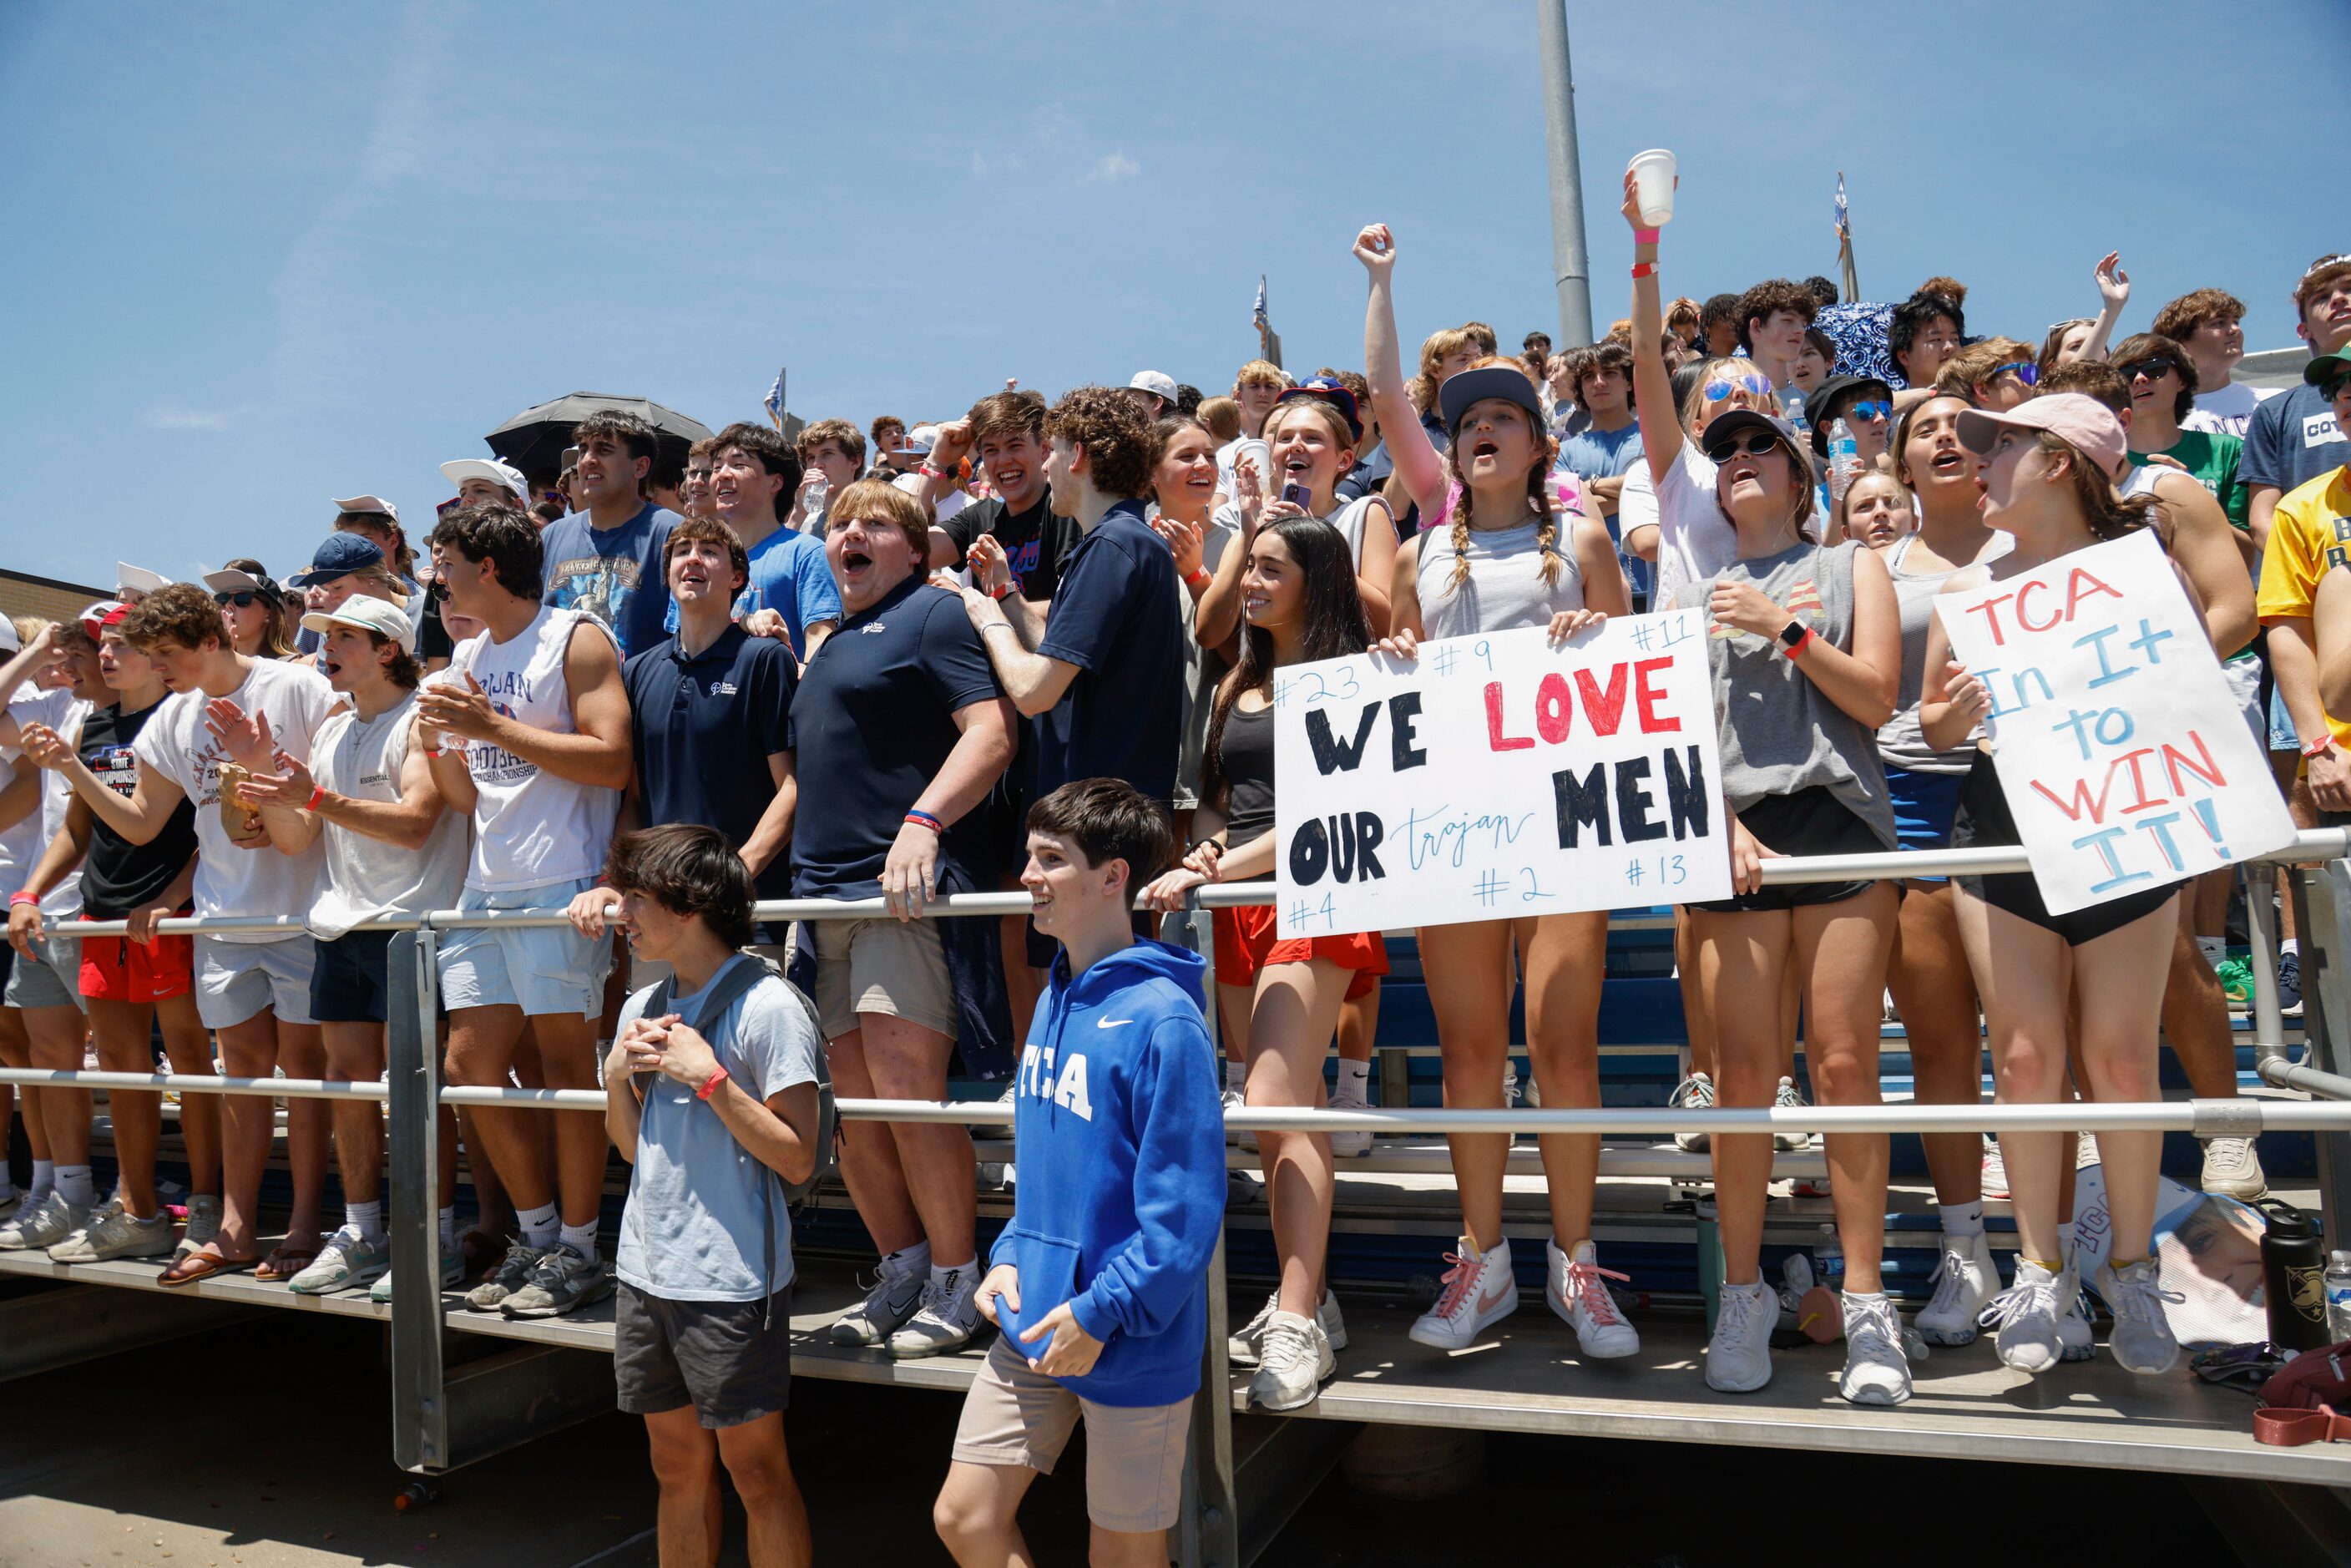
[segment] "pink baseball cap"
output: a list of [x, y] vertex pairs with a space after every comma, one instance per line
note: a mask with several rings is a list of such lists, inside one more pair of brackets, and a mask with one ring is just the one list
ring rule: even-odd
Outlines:
[[2009, 411], [1998, 413], [1972, 408], [1959, 413], [1955, 431], [1961, 444], [1980, 457], [1990, 455], [2001, 426], [2050, 432], [2075, 447], [2119, 482], [2129, 471], [2126, 434], [2117, 416], [2102, 402], [2081, 393], [2053, 393], [2034, 397]]

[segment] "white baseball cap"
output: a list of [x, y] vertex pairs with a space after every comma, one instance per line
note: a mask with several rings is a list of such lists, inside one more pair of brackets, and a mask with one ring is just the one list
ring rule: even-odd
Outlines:
[[1171, 405], [1177, 402], [1179, 394], [1176, 382], [1164, 372], [1147, 370], [1135, 372], [1129, 384], [1130, 390], [1140, 390], [1155, 394]]
[[330, 504], [340, 513], [379, 513], [388, 516], [395, 525], [400, 520], [395, 504], [371, 494], [367, 494], [345, 499], [330, 499]]
[[935, 448], [938, 435], [938, 428], [935, 424], [925, 423], [917, 425], [908, 432], [905, 438], [907, 450], [924, 456], [929, 455]]
[[118, 587], [127, 594], [148, 594], [171, 585], [172, 580], [157, 572], [118, 560], [116, 576]]
[[501, 460], [467, 458], [445, 462], [440, 465], [440, 472], [451, 484], [461, 485], [468, 479], [485, 480], [505, 487], [519, 498], [527, 500], [528, 496], [528, 481], [521, 473]]
[[307, 612], [299, 622], [304, 629], [323, 633], [335, 625], [344, 625], [370, 631], [395, 641], [405, 652], [413, 653], [415, 644], [415, 627], [407, 611], [385, 600], [371, 595], [353, 594], [334, 610]]

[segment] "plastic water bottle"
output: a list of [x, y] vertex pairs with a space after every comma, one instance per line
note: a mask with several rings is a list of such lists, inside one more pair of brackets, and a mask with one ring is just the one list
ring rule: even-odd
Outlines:
[[1823, 1224], [1819, 1228], [1821, 1235], [1813, 1250], [1813, 1271], [1819, 1285], [1832, 1291], [1841, 1291], [1844, 1270], [1844, 1262], [1840, 1239], [1834, 1224]]
[[804, 491], [807, 508], [803, 522], [812, 522], [823, 514], [829, 497], [829, 481], [820, 472], [815, 482]]
[[2351, 1340], [2351, 1251], [2336, 1250], [2330, 1253], [2323, 1280], [2328, 1337], [2331, 1343], [2339, 1343]]
[[1841, 501], [1843, 495], [1860, 466], [1856, 442], [1846, 422], [1841, 417], [1831, 422], [1829, 438], [1830, 482], [1829, 486], [1832, 503]]

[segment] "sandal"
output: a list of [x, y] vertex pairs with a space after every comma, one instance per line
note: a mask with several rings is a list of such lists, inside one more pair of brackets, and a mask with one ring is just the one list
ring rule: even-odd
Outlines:
[[175, 1259], [157, 1275], [157, 1283], [161, 1288], [171, 1289], [190, 1285], [214, 1275], [237, 1273], [254, 1269], [256, 1260], [253, 1259], [231, 1259], [198, 1250]]
[[316, 1260], [319, 1250], [316, 1248], [302, 1249], [281, 1244], [271, 1250], [254, 1270], [254, 1276], [258, 1281], [288, 1281]]

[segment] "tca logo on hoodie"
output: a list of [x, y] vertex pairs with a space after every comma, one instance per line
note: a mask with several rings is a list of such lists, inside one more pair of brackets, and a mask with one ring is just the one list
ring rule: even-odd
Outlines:
[[1050, 1101], [1090, 1123], [1094, 1116], [1087, 1088], [1087, 1059], [1084, 1053], [1072, 1050], [1064, 1051], [1056, 1072], [1056, 1048], [1031, 1043], [1024, 1045], [1019, 1073], [1019, 1093]]

